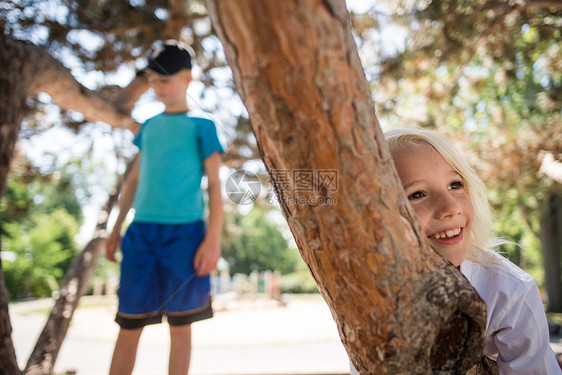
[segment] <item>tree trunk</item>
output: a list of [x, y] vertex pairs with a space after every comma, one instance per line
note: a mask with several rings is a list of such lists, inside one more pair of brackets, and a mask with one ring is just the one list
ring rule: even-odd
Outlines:
[[1, 261], [0, 262], [0, 374], [4, 375], [15, 375], [20, 373], [17, 363], [16, 355], [11, 335], [13, 333], [8, 311], [8, 299], [6, 293], [6, 289], [2, 270]]
[[33, 68], [28, 62], [29, 54], [24, 44], [0, 37], [0, 49], [3, 51], [0, 54], [0, 62], [2, 69], [0, 69], [0, 194], [3, 190], [9, 169], [11, 159], [18, 134], [20, 125], [24, 114], [27, 95], [33, 79]]
[[561, 277], [562, 247], [562, 195], [554, 191], [549, 197], [546, 202], [540, 227], [540, 235], [545, 275], [545, 285], [548, 297], [547, 309], [551, 312], [562, 313], [562, 281]]
[[[27, 61], [28, 55], [22, 45], [0, 37], [0, 65], [3, 69], [0, 69], [0, 195], [5, 186], [12, 156], [25, 108], [25, 103], [33, 75], [33, 70]], [[10, 375], [19, 373], [11, 335], [12, 330], [8, 310], [8, 302], [0, 258], [0, 373]]]
[[272, 178], [281, 206], [300, 251], [337, 323], [340, 336], [355, 367], [363, 374], [414, 373], [466, 373], [482, 356], [485, 326], [485, 305], [465, 278], [452, 266], [428, 247], [402, 189], [376, 118], [374, 107], [352, 35], [348, 14], [343, 0], [276, 1], [272, 0], [252, 1], [206, 0], [213, 24], [224, 46], [238, 89], [250, 115], [251, 123], [265, 164]]

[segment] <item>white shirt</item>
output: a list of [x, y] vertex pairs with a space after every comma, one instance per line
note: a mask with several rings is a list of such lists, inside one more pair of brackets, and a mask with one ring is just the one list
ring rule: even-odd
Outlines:
[[507, 375], [523, 374], [528, 375], [553, 375], [562, 373], [549, 344], [549, 332], [545, 313], [539, 291], [532, 277], [527, 273], [500, 255], [492, 252], [495, 262], [486, 266], [466, 259], [460, 266], [461, 271], [474, 287], [487, 306], [486, 341], [483, 355], [497, 361], [499, 373]]
[[[483, 354], [496, 361], [500, 375], [558, 375], [562, 373], [549, 343], [549, 334], [547, 322], [538, 288], [531, 276], [508, 260], [496, 253], [492, 253], [495, 262], [487, 266], [466, 259], [460, 266], [461, 271], [473, 286], [487, 306], [486, 342]], [[351, 375], [359, 375], [352, 365], [351, 366]]]

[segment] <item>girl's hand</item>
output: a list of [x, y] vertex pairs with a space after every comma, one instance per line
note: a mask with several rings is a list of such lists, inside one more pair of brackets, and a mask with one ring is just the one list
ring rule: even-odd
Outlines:
[[220, 242], [217, 240], [210, 239], [206, 237], [205, 238], [198, 248], [195, 255], [194, 262], [194, 267], [195, 271], [198, 276], [204, 276], [210, 274], [216, 267], [221, 255]]

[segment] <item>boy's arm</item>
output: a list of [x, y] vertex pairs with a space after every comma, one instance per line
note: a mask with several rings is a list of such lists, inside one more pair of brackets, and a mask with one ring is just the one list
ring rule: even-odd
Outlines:
[[121, 228], [129, 210], [132, 206], [134, 199], [138, 182], [140, 153], [136, 157], [133, 166], [125, 183], [123, 189], [119, 203], [119, 214], [114, 225], [113, 230], [106, 243], [106, 255], [107, 259], [113, 262], [116, 262], [115, 253], [120, 246], [121, 242]]
[[223, 216], [223, 207], [219, 174], [219, 170], [221, 163], [221, 154], [217, 151], [204, 160], [204, 166], [208, 181], [209, 211], [209, 217], [206, 234], [195, 255], [194, 262], [194, 268], [198, 276], [210, 274], [214, 270], [221, 255], [220, 243], [222, 234]]

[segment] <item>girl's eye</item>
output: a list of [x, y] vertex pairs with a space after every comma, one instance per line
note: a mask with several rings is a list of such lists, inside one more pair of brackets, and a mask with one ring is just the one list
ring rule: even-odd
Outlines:
[[417, 191], [411, 194], [407, 197], [410, 201], [422, 198], [424, 195], [424, 193], [420, 191]]
[[464, 185], [465, 184], [461, 181], [452, 181], [449, 186], [449, 190], [454, 190], [463, 189]]

